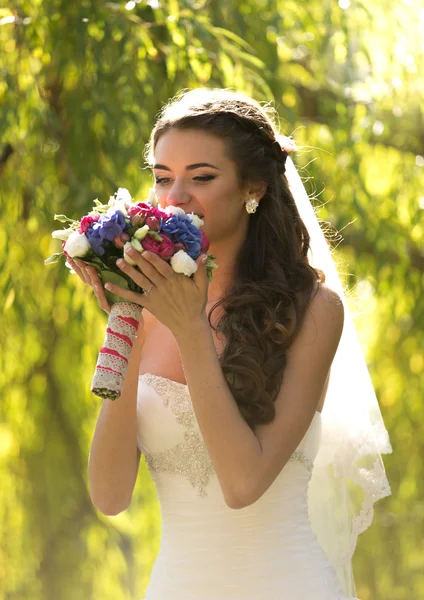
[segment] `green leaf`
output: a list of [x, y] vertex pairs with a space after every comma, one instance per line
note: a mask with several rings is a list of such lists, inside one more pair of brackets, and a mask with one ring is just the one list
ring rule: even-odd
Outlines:
[[75, 224], [79, 222], [77, 221], [69, 218], [65, 215], [60, 214], [60, 215], [55, 214], [54, 216], [54, 220], [57, 220], [61, 222], [67, 224], [65, 223]]
[[154, 239], [160, 242], [164, 240], [163, 239], [156, 231], [149, 230], [147, 233], [147, 235], [151, 235]]
[[85, 258], [81, 258], [77, 259], [79, 260], [90, 266], [94, 267], [100, 276], [101, 272], [105, 269], [105, 264], [99, 257], [95, 256], [93, 257]]
[[49, 258], [44, 261], [44, 263], [45, 265], [52, 264], [59, 262], [60, 262], [61, 257], [64, 256], [64, 253], [62, 252], [58, 253], [56, 253], [52, 254]]
[[256, 52], [254, 48], [239, 36], [234, 33], [234, 32], [224, 29], [220, 27], [212, 26], [210, 28], [210, 32], [215, 35], [219, 39], [223, 38], [221, 37], [227, 38], [231, 40], [237, 44], [243, 47], [250, 53], [256, 54]]
[[[100, 274], [100, 279], [102, 280], [103, 284], [108, 283], [112, 283], [127, 290], [141, 293], [141, 289], [134, 283], [132, 279], [129, 281], [125, 276], [118, 273], [114, 273], [113, 271], [103, 270]], [[125, 299], [118, 295], [106, 289], [104, 291], [109, 304], [114, 304], [117, 302], [121, 302]]]

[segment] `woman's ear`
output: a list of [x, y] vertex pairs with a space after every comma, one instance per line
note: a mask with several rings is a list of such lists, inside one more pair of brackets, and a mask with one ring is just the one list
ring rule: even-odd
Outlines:
[[249, 196], [249, 197], [253, 197], [259, 202], [265, 194], [267, 189], [268, 183], [265, 181], [258, 181], [256, 182], [250, 182], [248, 186], [247, 187], [247, 192]]

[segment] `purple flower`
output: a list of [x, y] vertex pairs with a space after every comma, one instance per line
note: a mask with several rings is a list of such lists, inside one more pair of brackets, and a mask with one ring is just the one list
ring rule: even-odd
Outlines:
[[92, 250], [99, 256], [103, 256], [105, 252], [104, 245], [104, 238], [100, 235], [101, 229], [97, 228], [94, 232], [93, 227], [90, 227], [86, 234], [91, 246]]
[[86, 234], [89, 241], [94, 252], [100, 256], [103, 255], [108, 244], [108, 242], [112, 242], [115, 238], [128, 228], [128, 225], [122, 212], [116, 209], [115, 213], [102, 215], [98, 221], [91, 226]]
[[178, 242], [183, 242], [187, 250], [188, 255], [194, 260], [196, 260], [200, 254], [202, 241], [200, 230], [196, 226], [191, 223], [190, 219], [183, 215], [176, 214], [163, 222], [159, 234], [163, 232], [163, 233], [172, 237], [173, 241]]
[[126, 224], [125, 218], [122, 212], [117, 209], [115, 212], [109, 215], [107, 214], [101, 216], [97, 224], [93, 224], [93, 229], [96, 230], [96, 225], [101, 228], [101, 234], [106, 240], [112, 241], [116, 236], [121, 234], [127, 227], [127, 222]]

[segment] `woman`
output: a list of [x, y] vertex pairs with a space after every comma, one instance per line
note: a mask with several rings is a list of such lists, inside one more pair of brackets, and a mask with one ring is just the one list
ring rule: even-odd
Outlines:
[[[93, 439], [89, 463], [90, 492], [95, 506], [106, 514], [116, 514], [129, 507], [142, 452], [157, 488], [163, 518], [161, 548], [152, 572], [146, 600], [313, 600], [345, 600], [355, 593], [349, 565], [359, 527], [345, 540], [343, 526], [348, 507], [334, 495], [328, 468], [336, 466], [335, 454], [343, 448], [353, 449], [364, 426], [347, 435], [349, 410], [342, 397], [327, 410], [328, 385], [334, 378], [331, 370], [342, 336], [346, 312], [343, 295], [326, 284], [326, 273], [309, 262], [310, 233], [300, 214], [287, 175], [289, 148], [282, 148], [270, 111], [244, 95], [223, 90], [198, 89], [179, 95], [161, 111], [148, 146], [159, 204], [197, 214], [204, 222], [204, 230], [219, 267], [209, 285], [201, 258], [194, 279], [175, 274], [167, 263], [154, 255], [133, 253], [134, 268], [124, 261], [118, 266], [146, 291], [138, 295], [112, 285], [110, 290], [145, 307], [120, 399], [103, 403]], [[71, 263], [83, 280], [93, 285], [101, 307], [109, 310], [101, 285], [93, 271]], [[322, 442], [327, 442], [322, 460], [315, 465]], [[369, 453], [388, 451], [383, 442]], [[326, 515], [324, 507], [338, 510]]]

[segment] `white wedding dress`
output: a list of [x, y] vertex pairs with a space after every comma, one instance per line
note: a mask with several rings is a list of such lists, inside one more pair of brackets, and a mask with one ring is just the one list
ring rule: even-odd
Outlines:
[[311, 528], [308, 513], [308, 485], [321, 437], [321, 415], [317, 411], [306, 434], [294, 454], [269, 488], [257, 502], [242, 509], [231, 509], [226, 504], [198, 425], [186, 385], [148, 373], [139, 376], [137, 415], [137, 438], [157, 490], [162, 520], [161, 547], [153, 567], [145, 600], [346, 600], [335, 573]]

